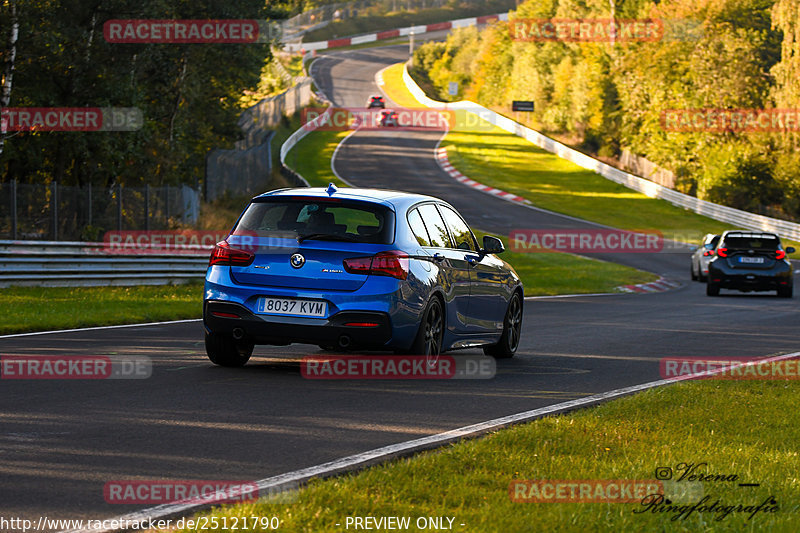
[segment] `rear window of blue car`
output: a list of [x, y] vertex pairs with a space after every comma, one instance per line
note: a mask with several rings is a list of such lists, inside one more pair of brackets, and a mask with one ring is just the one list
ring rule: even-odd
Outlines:
[[361, 243], [384, 244], [391, 244], [394, 239], [395, 213], [388, 207], [375, 203], [337, 199], [317, 198], [292, 198], [275, 197], [256, 199], [248, 206], [234, 229], [233, 234], [252, 234], [265, 237], [306, 237], [313, 236], [309, 240], [338, 240]]

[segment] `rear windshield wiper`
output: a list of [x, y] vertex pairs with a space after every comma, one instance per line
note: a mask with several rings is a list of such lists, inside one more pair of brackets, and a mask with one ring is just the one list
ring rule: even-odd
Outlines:
[[306, 235], [297, 235], [297, 242], [300, 243], [304, 241], [309, 239], [318, 240], [338, 240], [345, 241], [356, 242], [355, 238], [345, 235], [338, 235], [322, 233], [315, 233]]

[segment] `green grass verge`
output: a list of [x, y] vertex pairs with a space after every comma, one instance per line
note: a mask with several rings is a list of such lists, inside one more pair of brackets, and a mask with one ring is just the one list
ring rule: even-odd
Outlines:
[[[605, 293], [614, 292], [622, 285], [645, 283], [657, 280], [657, 275], [621, 265], [566, 253], [526, 253], [510, 251], [507, 236], [499, 236], [507, 250], [499, 256], [513, 266], [523, 283], [526, 296]], [[475, 229], [479, 242], [486, 233]]]
[[[800, 492], [800, 457], [795, 444], [800, 437], [800, 428], [787, 413], [795, 412], [800, 393], [794, 382], [705, 382], [678, 384], [642, 393], [568, 415], [550, 417], [444, 448], [349, 475], [312, 483], [300, 490], [295, 504], [253, 503], [223, 507], [204, 514], [218, 519], [249, 516], [280, 517], [280, 531], [344, 531], [346, 517], [367, 516], [452, 517], [455, 531], [475, 532], [568, 531], [766, 531], [793, 532], [798, 525], [797, 496]], [[757, 505], [771, 497], [777, 501], [777, 512], [759, 513], [748, 521], [746, 513], [716, 514], [695, 512], [683, 519], [675, 512], [651, 513], [640, 503], [513, 503], [508, 491], [512, 480], [653, 480], [657, 467], [675, 467], [681, 463], [708, 463], [700, 468], [701, 473], [735, 474], [739, 480], [702, 483], [708, 506], [718, 499], [726, 505]], [[675, 500], [683, 505], [696, 502], [701, 496]], [[759, 487], [739, 488], [739, 482], [760, 483]]]
[[178, 285], [122, 287], [11, 287], [0, 290], [0, 308], [13, 311], [0, 314], [0, 334], [41, 331], [85, 327], [198, 318], [202, 317], [202, 300], [203, 286], [200, 282]]
[[418, 108], [422, 106], [411, 93], [406, 89], [403, 77], [404, 63], [399, 63], [390, 66], [383, 70], [383, 74], [384, 86], [381, 87], [389, 98], [395, 102], [398, 106], [408, 108]]
[[348, 186], [335, 176], [331, 168], [331, 159], [338, 144], [351, 132], [349, 131], [317, 130], [310, 133], [299, 142], [287, 153], [286, 164], [296, 172], [305, 178], [312, 187], [324, 187], [332, 182], [338, 186]]
[[[501, 257], [513, 266], [523, 281], [526, 296], [543, 295], [613, 292], [621, 285], [643, 283], [655, 280], [659, 277], [629, 267], [563, 253], [525, 253], [506, 251]], [[331, 181], [339, 186], [348, 186], [334, 176], [330, 166], [330, 160], [336, 147], [350, 132], [326, 131], [314, 131], [301, 140], [287, 155], [287, 164], [310, 182], [311, 186], [327, 186]], [[509, 247], [507, 236], [498, 236], [504, 241], [505, 247]], [[477, 231], [480, 240], [483, 234]]]
[[[271, 140], [271, 149], [273, 176], [283, 179], [280, 173], [281, 168], [280, 157], [280, 151], [283, 144], [294, 132], [302, 126], [302, 110], [289, 117], [284, 117], [280, 124], [275, 129], [275, 133]], [[321, 107], [321, 105], [313, 105], [310, 107]]]
[[674, 206], [666, 201], [651, 198], [615, 183], [535, 146], [523, 139], [485, 122], [471, 131], [458, 130], [450, 132], [442, 144], [447, 149], [450, 162], [464, 174], [479, 182], [508, 191], [528, 199], [538, 207], [622, 229], [660, 230], [667, 237], [690, 242], [698, 242], [705, 233], [720, 232], [731, 228], [726, 224]]

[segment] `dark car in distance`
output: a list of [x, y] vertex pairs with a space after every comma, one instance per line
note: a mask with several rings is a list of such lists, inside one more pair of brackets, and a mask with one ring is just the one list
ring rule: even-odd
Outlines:
[[385, 101], [382, 95], [372, 95], [367, 99], [367, 103], [366, 107], [369, 109], [376, 108], [385, 108]]
[[786, 255], [795, 251], [793, 247], [783, 248], [779, 237], [773, 233], [745, 231], [726, 231], [721, 236], [715, 251], [715, 258], [708, 263], [708, 275], [706, 291], [708, 296], [718, 296], [720, 289], [732, 289], [744, 292], [776, 290], [779, 297], [791, 298], [793, 294], [793, 273], [792, 266]]
[[396, 111], [392, 110], [381, 110], [380, 125], [383, 127], [399, 127], [399, 115]]

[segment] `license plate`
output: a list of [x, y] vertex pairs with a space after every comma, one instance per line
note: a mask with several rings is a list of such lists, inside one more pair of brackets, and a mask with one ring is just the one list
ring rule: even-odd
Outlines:
[[326, 317], [327, 303], [323, 301], [263, 297], [258, 300], [257, 308], [257, 312], [261, 314], [275, 314], [296, 316], [317, 317]]
[[763, 264], [764, 262], [764, 258], [762, 257], [740, 257], [739, 260], [740, 263], [753, 264]]

